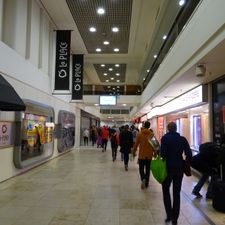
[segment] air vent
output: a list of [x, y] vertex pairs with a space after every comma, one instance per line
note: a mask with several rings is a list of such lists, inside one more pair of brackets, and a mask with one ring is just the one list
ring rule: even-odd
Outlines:
[[130, 110], [128, 109], [102, 109], [99, 111], [103, 114], [129, 114], [130, 112]]

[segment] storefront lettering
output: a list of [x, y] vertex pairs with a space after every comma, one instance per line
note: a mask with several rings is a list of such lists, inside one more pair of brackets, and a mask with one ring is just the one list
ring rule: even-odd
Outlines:
[[80, 91], [81, 89], [81, 85], [80, 83], [82, 82], [81, 77], [81, 64], [75, 64], [75, 66], [74, 71], [75, 69], [74, 78], [75, 76], [74, 82], [75, 82], [74, 86], [74, 90], [76, 91]]
[[[68, 66], [67, 59], [68, 61], [68, 44], [65, 42], [61, 42], [59, 46], [59, 66], [57, 67], [62, 68], [67, 68]], [[62, 69], [58, 70], [58, 75], [60, 78], [64, 78], [67, 77], [67, 71], [65, 69]]]

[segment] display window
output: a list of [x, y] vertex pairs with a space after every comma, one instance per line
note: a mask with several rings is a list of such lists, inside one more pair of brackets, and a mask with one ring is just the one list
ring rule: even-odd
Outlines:
[[62, 152], [70, 149], [74, 147], [75, 141], [75, 115], [72, 113], [66, 111], [60, 110], [59, 113], [58, 117], [59, 125], [59, 132], [58, 145], [57, 147], [59, 152]]
[[45, 159], [50, 157], [53, 153], [53, 147], [54, 129], [55, 125], [53, 121], [54, 121], [54, 110], [50, 107], [42, 104], [27, 100], [24, 100], [26, 107], [26, 112], [17, 112], [16, 117], [17, 122], [16, 123], [16, 141], [15, 139], [16, 144], [14, 154], [14, 162], [17, 168], [21, 168], [25, 167], [29, 165]]

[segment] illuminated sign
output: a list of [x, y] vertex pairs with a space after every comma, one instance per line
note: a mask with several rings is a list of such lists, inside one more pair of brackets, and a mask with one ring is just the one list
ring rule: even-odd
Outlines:
[[160, 107], [156, 107], [151, 110], [147, 115], [148, 118], [151, 118], [158, 115], [163, 115], [179, 110], [196, 105], [203, 102], [203, 86], [198, 86], [198, 87], [182, 95], [167, 103]]
[[0, 122], [0, 147], [7, 145], [10, 145], [11, 143], [11, 137], [12, 123], [6, 122]]

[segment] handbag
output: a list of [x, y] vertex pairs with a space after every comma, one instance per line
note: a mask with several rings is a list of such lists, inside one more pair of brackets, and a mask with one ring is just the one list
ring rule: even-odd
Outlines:
[[151, 161], [151, 170], [154, 178], [161, 184], [162, 184], [164, 180], [165, 180], [167, 176], [167, 172], [166, 161], [161, 158], [160, 155], [157, 155], [157, 157]]
[[189, 161], [185, 160], [183, 160], [183, 171], [186, 176], [191, 176], [192, 175], [191, 170], [191, 166]]

